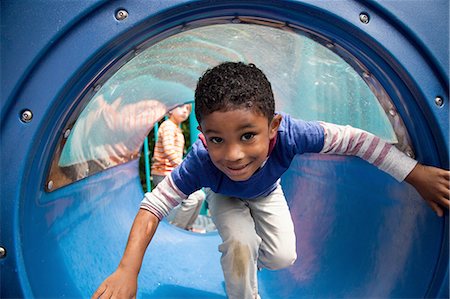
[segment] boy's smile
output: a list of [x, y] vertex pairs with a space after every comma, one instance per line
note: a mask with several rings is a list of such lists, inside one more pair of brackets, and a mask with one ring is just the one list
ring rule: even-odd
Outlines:
[[207, 142], [209, 154], [214, 165], [232, 180], [237, 181], [244, 181], [250, 178], [261, 166], [266, 159], [268, 154], [270, 139], [274, 138], [282, 118], [277, 114], [270, 123], [266, 117], [250, 109], [245, 109], [237, 108], [237, 109], [224, 112], [216, 111], [204, 117], [201, 122], [200, 128], [204, 135]]

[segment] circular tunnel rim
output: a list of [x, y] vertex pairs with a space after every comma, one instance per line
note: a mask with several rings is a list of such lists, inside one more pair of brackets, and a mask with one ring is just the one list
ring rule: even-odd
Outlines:
[[[181, 26], [180, 29], [194, 16], [200, 16], [198, 20], [206, 20], [206, 17], [202, 17], [202, 13], [205, 13], [204, 10], [212, 9], [209, 13], [213, 12], [218, 16], [225, 16], [230, 17], [234, 13], [239, 12], [241, 9], [247, 13], [249, 8], [243, 4], [239, 4], [233, 1], [224, 1], [232, 7], [236, 7], [237, 8], [216, 7], [210, 3], [204, 3], [196, 5], [188, 6], [189, 7], [175, 4], [168, 10], [163, 13], [157, 15], [163, 14], [165, 17], [160, 19], [159, 24], [163, 24], [166, 22], [174, 25], [170, 26], [165, 25], [160, 27], [166, 28], [157, 33], [153, 32], [153, 37], [164, 35], [166, 33], [172, 28], [177, 26]], [[283, 18], [279, 15], [275, 14], [269, 10], [273, 8], [278, 8], [277, 13], [283, 15], [278, 9], [285, 3], [272, 4], [270, 5], [260, 4], [264, 2], [262, 2], [257, 4], [252, 4], [251, 10], [257, 15], [259, 13], [264, 15], [270, 19], [269, 17], [273, 17], [273, 20], [278, 20]], [[17, 202], [21, 202], [25, 200], [23, 196], [28, 193], [27, 190], [30, 190], [27, 183], [30, 181], [32, 171], [36, 171], [36, 162], [32, 162], [32, 158], [29, 157], [28, 161], [34, 166], [29, 168], [25, 173], [26, 174], [23, 179], [22, 189], [28, 189], [25, 191], [20, 191], [15, 194], [21, 198]], [[412, 111], [405, 109], [399, 111], [402, 115], [404, 119], [410, 119], [411, 117], [408, 112], [419, 115], [419, 118], [423, 119], [427, 124], [431, 124], [426, 130], [432, 130], [433, 126], [431, 125], [437, 120], [433, 119], [427, 119], [420, 113], [419, 113], [420, 109], [419, 107], [414, 107]], [[124, 45], [134, 39], [134, 42], [130, 43], [138, 46], [139, 42], [139, 38], [136, 38], [136, 36], [141, 36], [148, 35], [148, 33], [140, 33], [134, 32], [129, 39], [123, 40], [118, 47], [122, 47], [123, 51], [120, 53], [123, 55], [130, 52], [130, 47], [124, 47]], [[439, 293], [443, 292], [445, 282], [436, 282], [436, 286], [431, 287], [427, 295], [432, 296]], [[67, 115], [74, 111], [67, 110], [65, 115], [59, 115], [58, 117], [54, 117], [50, 123], [64, 124], [64, 119], [67, 119]], [[42, 184], [43, 180], [41, 175], [41, 180], [34, 180], [35, 182], [38, 181], [38, 184], [31, 184], [35, 186], [30, 189], [35, 191], [31, 194], [39, 194], [39, 190], [43, 189]], [[41, 146], [36, 146], [35, 152], [40, 150], [40, 155], [42, 159], [46, 157], [43, 155], [53, 152], [48, 148], [47, 144], [43, 150]], [[99, 64], [94, 64], [88, 63], [86, 64], [91, 64], [89, 70], [96, 69], [95, 74], [98, 74], [98, 71], [103, 72], [105, 67], [109, 65], [104, 61], [101, 62], [104, 63], [103, 68], [99, 68]], [[435, 162], [439, 160], [444, 161], [448, 160], [448, 157], [442, 157], [442, 152], [448, 152], [448, 148], [440, 152], [441, 156], [436, 156], [436, 151], [433, 160]], [[74, 84], [70, 88], [66, 89], [65, 93], [62, 93], [54, 98], [52, 102], [57, 102], [56, 98], [61, 100], [62, 94], [66, 95], [71, 88], [79, 88], [79, 85]], [[40, 77], [37, 78], [32, 76], [29, 73], [30, 77], [25, 78], [23, 85], [19, 90], [25, 87], [30, 81], [35, 80], [39, 80]], [[54, 148], [56, 143], [57, 137], [57, 133], [54, 133], [54, 135], [48, 139], [51, 143], [50, 147]], [[324, 11], [317, 7], [309, 7], [309, 9], [316, 12], [320, 12], [319, 15], [324, 14], [329, 17], [328, 12], [324, 12]], [[130, 33], [133, 28], [139, 27], [141, 31], [145, 31], [142, 26], [142, 23], [136, 22], [136, 24], [129, 30], [125, 33]], [[398, 100], [393, 100], [397, 107], [408, 106], [404, 103]], [[73, 106], [74, 104], [72, 101], [72, 105], [67, 105], [69, 101], [65, 100], [60, 102], [59, 105]], [[16, 206], [16, 219], [19, 219], [18, 214], [20, 205], [17, 203]], [[20, 232], [19, 223], [17, 223], [13, 226], [13, 230], [16, 229]], [[306, 5], [302, 3], [296, 3], [291, 5], [296, 5], [299, 7], [306, 7]], [[123, 36], [124, 34], [120, 34], [117, 36], [115, 36], [114, 41], [124, 37]], [[46, 59], [46, 55], [42, 55], [40, 63], [44, 63]], [[33, 140], [36, 141], [29, 143], [28, 147], [30, 148], [37, 143], [37, 140]], [[285, 7], [284, 13], [287, 15], [293, 14]], [[112, 59], [115, 62], [117, 62], [116, 58], [121, 55], [116, 54], [121, 52], [119, 50], [114, 56], [116, 57]], [[348, 23], [352, 30], [355, 30], [356, 26], [357, 25]], [[409, 128], [413, 127], [410, 123], [414, 121], [411, 120], [405, 125]], [[90, 86], [93, 82], [89, 80], [83, 85]], [[448, 140], [442, 140], [438, 143], [443, 144], [448, 144]], [[448, 234], [446, 234], [445, 239], [442, 243], [448, 243]], [[17, 256], [18, 253], [16, 253], [16, 263], [19, 263], [20, 257]], [[78, 70], [82, 69], [86, 70], [85, 66], [79, 65]], [[28, 284], [22, 280], [22, 287], [24, 287]], [[147, 18], [155, 17], [155, 15], [150, 14]], [[416, 106], [418, 103], [410, 103], [411, 106]], [[33, 156], [33, 150], [29, 150], [30, 155]], [[360, 32], [363, 36], [367, 37], [364, 32]], [[197, 9], [197, 14], [191, 14]], [[181, 14], [180, 8], [185, 9]], [[78, 25], [74, 24], [71, 29], [72, 29]], [[388, 91], [388, 93], [391, 94], [393, 89]], [[319, 33], [323, 32], [323, 27], [322, 30], [318, 30]], [[47, 51], [53, 51], [50, 47]], [[429, 60], [425, 58], [423, 59], [425, 62]], [[444, 269], [448, 274], [448, 268]], [[448, 221], [447, 215], [445, 222], [449, 222]], [[56, 132], [60, 132], [60, 130], [53, 130]], [[148, 36], [144, 39], [148, 41]], [[430, 107], [431, 112], [434, 107]], [[435, 134], [435, 136], [439, 137], [439, 134]], [[295, 22], [289, 22], [295, 25]], [[350, 43], [352, 46], [356, 46], [354, 44]], [[420, 87], [417, 87], [418, 90], [421, 90]], [[432, 114], [436, 119], [436, 115]], [[417, 138], [417, 136], [413, 137], [413, 139]], [[445, 139], [445, 135], [443, 138], [441, 135], [441, 138]], [[22, 271], [23, 270], [27, 267], [23, 267]], [[235, 11], [233, 13], [229, 10]], [[337, 18], [341, 23], [343, 22]], [[356, 56], [359, 54], [355, 52]], [[89, 76], [92, 78], [95, 76]], [[409, 89], [405, 87], [407, 90]], [[106, 47], [105, 45], [102, 46]], [[110, 56], [107, 57], [111, 58]]]

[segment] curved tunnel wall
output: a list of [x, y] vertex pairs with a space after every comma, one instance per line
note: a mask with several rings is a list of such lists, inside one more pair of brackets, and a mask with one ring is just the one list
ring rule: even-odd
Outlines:
[[[313, 1], [284, 2], [254, 1], [246, 3], [231, 1], [192, 3], [188, 1], [155, 4], [108, 2], [68, 3], [1, 2], [7, 12], [2, 22], [2, 67], [2, 97], [1, 126], [2, 152], [2, 215], [1, 246], [7, 249], [7, 255], [0, 261], [2, 268], [2, 297], [87, 297], [117, 264], [141, 195], [136, 163], [127, 163], [78, 182], [52, 194], [45, 191], [45, 178], [53, 152], [69, 117], [78, 109], [82, 97], [92, 92], [104, 73], [111, 71], [144, 41], [163, 39], [193, 22], [208, 23], [212, 18], [245, 15], [300, 26], [330, 40], [355, 56], [380, 82], [391, 97], [411, 136], [418, 160], [424, 163], [448, 167], [448, 151], [448, 47], [448, 26], [439, 26], [429, 33], [427, 20], [438, 19], [448, 24], [448, 3], [438, 1], [424, 8], [419, 2], [410, 2], [408, 6], [390, 2], [366, 3], [348, 1], [340, 7], [331, 2]], [[297, 159], [283, 179], [298, 235], [299, 261], [291, 268], [281, 271], [260, 273], [262, 296], [267, 298], [359, 296], [404, 297], [448, 297], [448, 217], [436, 219], [410, 187], [398, 183], [355, 159], [320, 159], [309, 156]], [[154, 298], [182, 296], [211, 298], [224, 296], [216, 246], [219, 241], [217, 235], [198, 236], [176, 230], [163, 223], [144, 263], [140, 279], [141, 296]], [[126, 8], [130, 16], [120, 23], [114, 19], [115, 11]], [[34, 113], [30, 123], [20, 122], [20, 114], [26, 108]], [[360, 23], [360, 12], [367, 12], [371, 18], [368, 24]], [[434, 99], [441, 96], [445, 105], [437, 106]], [[355, 182], [363, 173], [368, 179]]]

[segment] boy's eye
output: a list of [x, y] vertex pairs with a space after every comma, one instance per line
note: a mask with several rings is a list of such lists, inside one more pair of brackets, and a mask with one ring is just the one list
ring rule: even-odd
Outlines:
[[218, 137], [212, 137], [209, 139], [212, 143], [217, 144], [221, 143], [223, 140], [222, 138]]
[[248, 141], [252, 139], [255, 135], [254, 133], [246, 133], [244, 134], [243, 134], [241, 138], [243, 142], [244, 141]]

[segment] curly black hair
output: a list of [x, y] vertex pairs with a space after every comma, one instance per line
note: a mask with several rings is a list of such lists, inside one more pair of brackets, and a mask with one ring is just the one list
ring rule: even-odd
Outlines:
[[201, 123], [202, 118], [216, 111], [220, 111], [224, 112], [240, 108], [250, 109], [268, 118], [270, 123], [275, 113], [275, 105], [273, 93], [271, 85], [264, 73], [253, 64], [246, 64], [242, 62], [224, 62], [215, 67], [207, 70], [199, 80], [195, 92], [195, 113], [198, 123]]

